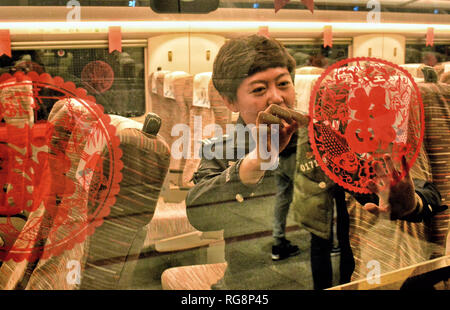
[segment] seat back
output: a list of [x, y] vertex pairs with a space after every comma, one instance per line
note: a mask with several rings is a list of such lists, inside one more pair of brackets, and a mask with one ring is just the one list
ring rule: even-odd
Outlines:
[[[66, 184], [59, 184], [64, 192], [58, 193], [61, 199], [54, 208], [49, 210], [44, 204], [31, 214], [21, 233], [29, 233], [36, 221], [40, 223], [33, 235], [33, 243], [43, 242], [46, 246], [39, 260], [30, 262], [25, 259], [17, 263], [11, 260], [2, 265], [0, 272], [0, 286], [5, 289], [25, 288], [30, 289], [72, 289], [79, 288], [112, 289], [127, 286], [145, 237], [144, 226], [150, 222], [169, 163], [169, 147], [160, 137], [144, 133], [127, 119], [118, 117], [111, 121], [119, 128], [123, 128], [117, 134], [122, 154], [122, 179], [120, 183], [120, 190], [107, 216], [103, 219], [96, 218], [88, 211], [97, 210], [98, 199], [106, 190], [101, 182], [111, 174], [120, 171], [110, 171], [108, 150], [102, 137], [87, 134], [96, 124], [96, 120], [81, 103], [73, 99], [64, 99], [55, 104], [49, 116], [49, 123], [53, 124], [55, 133], [51, 142], [53, 152], [63, 153], [69, 164], [66, 175], [72, 185], [72, 191], [64, 189]], [[91, 235], [85, 230], [80, 232], [80, 239], [56, 253], [50, 253], [53, 240], [46, 239], [46, 231], [53, 230], [55, 222], [64, 218], [64, 223], [53, 236], [58, 240], [74, 232], [69, 228], [91, 221], [89, 228]], [[86, 170], [92, 154], [100, 154], [104, 156], [94, 156], [97, 160], [89, 163], [95, 172], [91, 177], [84, 179], [82, 172]], [[49, 160], [49, 171], [56, 171], [58, 162]], [[79, 273], [72, 279], [73, 270]]]
[[[199, 151], [201, 147], [201, 139], [210, 138], [215, 134], [213, 133], [209, 136], [203, 136], [203, 129], [207, 126], [215, 123], [214, 111], [210, 106], [216, 106], [214, 103], [208, 107], [206, 106], [197, 106], [194, 102], [194, 78], [192, 77], [186, 81], [184, 92], [184, 98], [189, 108], [190, 126], [190, 148], [188, 158], [185, 165], [183, 173], [183, 184], [184, 184], [192, 188], [193, 184], [191, 181], [194, 173], [197, 169], [200, 162], [200, 156]], [[208, 98], [210, 101], [209, 95]]]
[[[442, 204], [446, 205], [450, 205], [450, 189], [447, 176], [450, 174], [450, 163], [447, 155], [450, 151], [450, 146], [448, 142], [450, 138], [450, 109], [449, 105], [450, 99], [450, 84], [440, 83], [419, 83], [419, 87], [422, 97], [425, 114], [425, 132], [424, 143], [426, 151], [430, 159], [432, 178], [442, 197]], [[450, 220], [450, 209], [440, 213], [433, 218], [431, 240], [435, 245], [432, 258], [445, 255], [446, 251], [446, 244]]]
[[[102, 225], [97, 228], [94, 235], [90, 238], [87, 258], [80, 288], [85, 289], [108, 289], [129, 288], [131, 278], [147, 233], [145, 227], [152, 219], [163, 183], [169, 167], [170, 154], [168, 144], [158, 136], [145, 133], [130, 124], [118, 132], [123, 165], [122, 174], [123, 178], [120, 184], [120, 191], [116, 198], [115, 204], [111, 207], [110, 214], [103, 219]], [[108, 167], [108, 160], [105, 160], [104, 168]], [[104, 174], [109, 172], [104, 169]]]
[[[189, 108], [184, 98], [184, 91], [186, 80], [192, 77], [184, 71], [173, 71], [159, 71], [152, 73], [150, 77], [151, 85], [152, 112], [160, 116], [162, 120], [159, 134], [168, 144], [170, 149], [173, 143], [178, 137], [172, 135], [172, 130], [175, 125], [180, 124], [189, 126], [190, 122], [189, 112]], [[170, 168], [168, 176], [164, 186], [163, 197], [166, 190], [173, 186], [179, 187], [182, 186], [182, 172], [186, 161], [185, 157], [172, 156], [170, 162]]]
[[450, 71], [448, 72], [446, 72], [441, 75], [440, 80], [441, 83], [450, 84]]
[[215, 123], [221, 127], [224, 134], [226, 133], [226, 125], [232, 123], [232, 113], [225, 104], [223, 99], [212, 83], [211, 79], [208, 86], [209, 88], [208, 92], [209, 98], [213, 112], [214, 116]]
[[[32, 83], [25, 81], [19, 82], [16, 76], [8, 79], [0, 84], [0, 120], [4, 121], [0, 126], [0, 156], [1, 160], [0, 183], [2, 187], [7, 191], [0, 191], [0, 202], [3, 211], [0, 211], [0, 215], [5, 216], [0, 218], [0, 246], [11, 246], [22, 228], [25, 222], [24, 218], [18, 217], [8, 217], [10, 210], [19, 205], [23, 205], [26, 196], [24, 180], [18, 184], [13, 185], [15, 179], [17, 181], [17, 174], [13, 170], [20, 167], [21, 163], [17, 161], [16, 157], [20, 154], [24, 155], [21, 159], [24, 161], [23, 166], [27, 166], [31, 161], [32, 154], [36, 154], [36, 149], [31, 145], [32, 129], [34, 122], [33, 110], [34, 104], [32, 93]], [[27, 154], [27, 146], [31, 146], [32, 152]], [[2, 213], [7, 210], [9, 213]]]
[[315, 83], [321, 75], [315, 74], [295, 74], [295, 89], [296, 97], [295, 108], [296, 110], [309, 115], [309, 105], [310, 97], [314, 87]]
[[54, 129], [52, 137], [50, 141], [47, 160], [43, 165], [47, 168], [42, 175], [36, 190], [44, 194], [42, 203], [29, 214], [27, 221], [20, 234], [15, 244], [15, 249], [32, 249], [32, 253], [19, 262], [11, 260], [2, 265], [1, 286], [5, 289], [25, 288], [30, 289], [70, 289], [76, 287], [76, 281], [72, 282], [67, 280], [68, 271], [67, 266], [69, 262], [76, 262], [80, 265], [83, 258], [85, 243], [87, 216], [87, 202], [90, 189], [90, 181], [84, 179], [79, 172], [85, 167], [86, 161], [90, 153], [103, 149], [103, 144], [93, 135], [87, 134], [97, 120], [82, 103], [74, 99], [62, 99], [56, 103], [49, 116], [48, 122]]

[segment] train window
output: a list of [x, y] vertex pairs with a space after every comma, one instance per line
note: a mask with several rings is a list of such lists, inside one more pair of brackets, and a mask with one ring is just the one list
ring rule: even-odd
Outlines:
[[[198, 302], [196, 294], [182, 291], [218, 289], [269, 291], [260, 294], [233, 294], [221, 303], [276, 303], [269, 290], [356, 289], [435, 288], [435, 280], [448, 289], [450, 210], [444, 208], [450, 204], [450, 105], [450, 0], [0, 0], [0, 217], [0, 289], [100, 289], [179, 290], [181, 295], [162, 302], [181, 304]], [[257, 121], [284, 128], [270, 131], [270, 146], [265, 125], [253, 135]], [[410, 171], [411, 180], [394, 170]], [[153, 297], [166, 296], [157, 291], [149, 301], [159, 304]], [[303, 128], [290, 130], [298, 120]], [[376, 165], [382, 161], [387, 171]]]
[[219, 5], [219, 0], [150, 0], [150, 5], [153, 10], [158, 13], [193, 13], [197, 14], [206, 13], [213, 11], [217, 9]]
[[434, 66], [438, 63], [446, 62], [450, 61], [450, 44], [434, 44], [434, 46], [427, 46], [423, 44], [406, 44], [406, 54], [405, 63], [424, 63], [431, 66]]
[[12, 73], [19, 70], [26, 71], [35, 71], [39, 73], [48, 73], [52, 76], [60, 76], [66, 81], [73, 81], [77, 87], [81, 87], [87, 90], [89, 95], [96, 97], [96, 102], [104, 107], [106, 113], [129, 117], [135, 117], [143, 115], [145, 111], [144, 48], [136, 47], [124, 47], [122, 53], [115, 51], [111, 53], [105, 48], [59, 49], [13, 50], [11, 59], [4, 55], [0, 58], [1, 64], [0, 72], [7, 72]]
[[295, 59], [297, 68], [307, 66], [311, 66], [316, 67], [325, 68], [331, 65], [340, 60], [347, 58], [348, 54], [348, 44], [335, 44], [331, 47], [325, 47], [321, 44], [296, 44], [284, 43], [284, 44], [288, 51]]

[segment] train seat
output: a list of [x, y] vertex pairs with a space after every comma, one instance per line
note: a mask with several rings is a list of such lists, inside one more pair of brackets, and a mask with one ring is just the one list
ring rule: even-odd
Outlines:
[[426, 72], [429, 72], [434, 71], [434, 72], [437, 78], [437, 73], [433, 67], [427, 66], [428, 65], [417, 63], [419, 64], [403, 64], [399, 66], [401, 67], [410, 73], [416, 83], [427, 82], [430, 78], [429, 74], [425, 75]]
[[[206, 138], [203, 131], [205, 126], [214, 124], [219, 126], [225, 134], [226, 124], [230, 122], [231, 114], [224, 104], [222, 99], [212, 85], [210, 71], [187, 77], [184, 92], [184, 99], [188, 105], [189, 110], [190, 140], [191, 146], [188, 157], [183, 164], [184, 170], [182, 183], [184, 188], [180, 189], [173, 186], [167, 194], [163, 197], [158, 205], [153, 219], [149, 226], [145, 247], [153, 246], [158, 253], [168, 253], [173, 256], [183, 255], [183, 251], [193, 249], [202, 253], [198, 256], [205, 258], [200, 260], [200, 264], [193, 267], [197, 272], [209, 270], [209, 264], [224, 264], [224, 245], [223, 230], [215, 231], [199, 231], [191, 225], [187, 217], [184, 197], [172, 197], [182, 190], [187, 194], [187, 190], [194, 184], [189, 184], [193, 174], [200, 160], [194, 156], [194, 143], [199, 143], [202, 138]], [[171, 279], [172, 272], [178, 273], [178, 268], [185, 271], [190, 270], [187, 266], [167, 268], [164, 272], [161, 279], [163, 287], [172, 288], [166, 283], [166, 279]], [[218, 272], [219, 278], [223, 276], [219, 267]], [[214, 278], [212, 283], [217, 282], [218, 278]], [[214, 135], [215, 131], [208, 134]]]
[[207, 264], [201, 265], [185, 266], [167, 269], [162, 275], [162, 289], [167, 290], [210, 290], [212, 285], [218, 282], [224, 275], [227, 265], [226, 261], [221, 263]]
[[[164, 70], [163, 71], [159, 71], [151, 72], [148, 77], [148, 89], [150, 96], [151, 108], [151, 112], [156, 113], [154, 114], [160, 115], [161, 105], [159, 102], [159, 99], [162, 95], [163, 87], [162, 89], [162, 84], [164, 80], [163, 78], [164, 74], [168, 73], [170, 71]], [[160, 93], [157, 92], [159, 91]]]
[[226, 133], [226, 125], [234, 122], [232, 115], [232, 113], [226, 106], [223, 99], [215, 88], [211, 80], [209, 81], [208, 92], [209, 99], [213, 112], [216, 125], [217, 123], [222, 129], [223, 133]]
[[[230, 113], [224, 104], [220, 96], [212, 85], [211, 76], [210, 72], [204, 72], [197, 75], [187, 81], [184, 94], [184, 97], [190, 109], [190, 122], [191, 132], [190, 136], [191, 142], [191, 148], [189, 152], [189, 158], [186, 162], [183, 173], [183, 182], [188, 188], [193, 186], [192, 180], [193, 176], [200, 162], [200, 153], [195, 154], [200, 148], [201, 140], [212, 137], [217, 133], [213, 132], [203, 132], [206, 126], [215, 124], [221, 127], [224, 134], [226, 125], [230, 120]], [[195, 96], [200, 99], [206, 103], [200, 103], [200, 100], [194, 101], [194, 93], [204, 92], [203, 96]], [[199, 81], [194, 84], [195, 78], [201, 81]]]
[[[192, 76], [186, 72], [176, 71], [165, 75], [164, 86], [164, 104], [167, 114], [167, 118], [162, 117], [164, 123], [170, 121], [170, 127], [171, 131], [176, 125], [185, 125], [189, 126], [190, 122], [189, 112], [189, 108], [184, 96], [184, 89], [187, 82]], [[173, 185], [178, 188], [182, 188], [184, 185], [182, 181], [182, 172], [187, 159], [180, 157], [171, 156], [171, 163], [169, 173], [169, 186]], [[171, 135], [170, 142], [170, 146], [178, 138]]]
[[[145, 244], [146, 246], [155, 245], [156, 251], [161, 252], [177, 251], [201, 247], [223, 239], [223, 231], [218, 231], [202, 232], [195, 229], [189, 222], [186, 212], [186, 207], [184, 199], [189, 189], [193, 184], [188, 184], [197, 166], [200, 159], [194, 158], [194, 148], [195, 138], [201, 139], [203, 130], [206, 126], [215, 122], [214, 111], [218, 111], [218, 119], [222, 122], [227, 122], [227, 115], [223, 110], [222, 106], [217, 107], [217, 99], [210, 105], [209, 100], [210, 96], [208, 90], [210, 86], [210, 80], [211, 74], [208, 72], [194, 76], [183, 76], [175, 81], [174, 95], [179, 101], [187, 104], [189, 118], [187, 124], [190, 130], [189, 135], [191, 146], [188, 154], [188, 158], [182, 158], [180, 165], [184, 174], [177, 174], [177, 171], [169, 170], [173, 174], [168, 176], [169, 182], [168, 186], [163, 189], [162, 198], [158, 204], [156, 212], [152, 221], [149, 225], [149, 230]], [[189, 178], [186, 177], [186, 172], [191, 172]], [[183, 179], [179, 178], [183, 175]]]
[[296, 67], [295, 74], [303, 74], [301, 75], [308, 74], [314, 74], [312, 75], [318, 74], [318, 75], [322, 74], [325, 70], [325, 69], [319, 67], [309, 66], [306, 66], [297, 68]]
[[[231, 113], [225, 105], [222, 99], [212, 84], [211, 77], [211, 72], [200, 73], [193, 76], [181, 74], [183, 72], [174, 72], [166, 71], [156, 79], [156, 88], [162, 87], [163, 89], [157, 91], [158, 95], [152, 94], [152, 99], [156, 104], [152, 103], [154, 112], [161, 116], [162, 120], [162, 136], [169, 139], [169, 146], [177, 137], [169, 136], [169, 128], [176, 124], [185, 124], [189, 126], [190, 130], [189, 136], [190, 142], [188, 153], [180, 159], [172, 158], [168, 178], [165, 184], [162, 195], [167, 202], [181, 202], [185, 197], [188, 189], [193, 186], [191, 180], [200, 160], [198, 150], [202, 139], [212, 137], [216, 132], [211, 132], [206, 137], [204, 130], [206, 126], [214, 124], [219, 126], [224, 134], [226, 130], [226, 124], [231, 123]], [[165, 97], [161, 99], [161, 93], [175, 98], [176, 106], [171, 103], [172, 98]], [[173, 84], [172, 89], [167, 85], [164, 91], [164, 85], [171, 79]], [[177, 74], [178, 76], [166, 78], [166, 75]], [[177, 107], [176, 111], [172, 111], [171, 107]], [[158, 83], [158, 79], [163, 82]]]
[[[168, 142], [170, 148], [177, 137], [171, 134], [173, 127], [177, 124], [181, 124], [189, 126], [189, 112], [188, 107], [183, 96], [186, 80], [191, 77], [188, 73], [181, 71], [165, 71], [156, 71], [150, 75], [151, 87], [152, 112], [160, 116], [162, 120], [161, 125], [160, 134], [163, 139]], [[185, 193], [179, 189], [183, 187], [182, 178], [182, 171], [187, 159], [171, 156], [169, 171], [162, 190], [162, 196], [172, 201], [180, 201], [184, 199]]]
[[143, 124], [142, 123], [129, 118], [118, 115], [109, 114], [111, 124], [116, 128], [116, 132], [119, 132], [127, 128], [132, 128], [139, 129], [139, 130], [143, 128]]
[[[109, 289], [128, 288], [130, 283], [133, 272], [147, 232], [145, 225], [149, 223], [153, 215], [163, 182], [168, 170], [170, 153], [167, 143], [154, 134], [148, 134], [137, 128], [138, 123], [122, 117], [112, 116], [112, 123], [117, 126], [123, 165], [119, 191], [114, 204], [100, 226], [96, 228], [95, 232], [83, 242], [75, 244], [74, 248], [64, 251], [62, 254], [39, 260], [34, 269], [26, 269], [32, 271], [29, 275], [25, 288], [30, 289]], [[49, 117], [50, 122], [64, 121], [68, 114], [67, 106], [71, 104], [74, 111], [90, 121], [85, 108], [74, 100], [68, 101], [64, 100], [56, 103]], [[101, 194], [101, 187], [99, 192], [88, 189], [83, 193], [87, 206], [78, 206], [69, 220], [74, 222], [86, 217], [84, 210], [95, 207], [95, 194]], [[78, 261], [81, 265], [80, 282], [70, 283], [66, 279], [68, 270], [66, 265], [72, 261]], [[71, 164], [70, 177], [75, 178], [76, 172], [80, 165], [80, 155], [70, 153]], [[105, 153], [102, 172], [107, 176], [109, 169], [109, 159]], [[69, 144], [76, 133], [65, 133]], [[93, 175], [91, 186], [99, 179], [99, 175]], [[80, 126], [89, 126], [88, 122], [83, 122]], [[26, 268], [28, 264], [17, 264]], [[7, 281], [10, 289], [12, 281]], [[101, 143], [98, 150], [104, 149]], [[55, 141], [61, 145], [63, 141]], [[63, 199], [60, 204], [65, 204]]]
[[[159, 198], [161, 189], [169, 167], [170, 153], [168, 144], [161, 138], [157, 136], [157, 132], [146, 132], [146, 128], [141, 129], [137, 128], [137, 124], [131, 123], [127, 120], [123, 121], [116, 128], [123, 128], [117, 131], [120, 141], [120, 147], [123, 153], [122, 158], [123, 165], [122, 174], [123, 178], [120, 184], [120, 191], [116, 198], [116, 202], [111, 208], [110, 214], [105, 218], [103, 224], [96, 229], [95, 233], [90, 239], [90, 243], [84, 276], [81, 283], [80, 289], [113, 289], [129, 287], [132, 275], [147, 234], [147, 226], [152, 220]], [[112, 123], [118, 120], [113, 118]], [[105, 164], [109, 164], [106, 159]]]
[[161, 71], [153, 72], [150, 76], [151, 87], [150, 91], [151, 103], [151, 112], [152, 112], [160, 116], [163, 121], [159, 133], [163, 138], [166, 142], [170, 141], [170, 118], [168, 123], [166, 122], [164, 117], [167, 112], [167, 107], [165, 107], [163, 102], [164, 94], [163, 95], [164, 89], [164, 85], [165, 75], [170, 73], [170, 71], [165, 70]]
[[450, 71], [448, 72], [446, 72], [441, 75], [440, 80], [441, 83], [450, 84]]
[[[450, 190], [447, 177], [450, 173], [450, 164], [448, 154], [450, 147], [447, 142], [450, 137], [450, 122], [446, 120], [450, 119], [450, 108], [448, 104], [450, 100], [450, 84], [440, 83], [419, 83], [418, 86], [421, 94], [424, 107], [425, 117], [425, 130], [424, 143], [426, 151], [430, 159], [432, 178], [442, 197], [442, 204], [446, 205], [450, 205]], [[443, 255], [449, 251], [448, 233], [450, 222], [450, 210], [446, 210], [433, 218], [432, 227], [432, 242], [436, 244], [433, 254], [433, 258]]]
[[[17, 78], [13, 77], [1, 84], [0, 91], [0, 102], [1, 118], [5, 121], [0, 126], [0, 141], [3, 143], [10, 143], [15, 144], [10, 136], [12, 131], [5, 126], [10, 125], [20, 128], [27, 126], [32, 127], [34, 123], [32, 88], [32, 84], [23, 83], [17, 84]], [[0, 212], [0, 247], [8, 248], [13, 245], [19, 233], [24, 227], [28, 215], [25, 211], [8, 217]], [[2, 168], [2, 172], [0, 175], [1, 187], [8, 185], [8, 193], [11, 186], [13, 175], [11, 172], [12, 168], [6, 166], [12, 164], [13, 159], [6, 150], [1, 150]], [[3, 207], [14, 205], [14, 201], [8, 198], [9, 194], [1, 194], [1, 203]], [[8, 113], [7, 111], [16, 111], [16, 113]], [[11, 226], [15, 229], [7, 229], [8, 226]], [[33, 153], [37, 150], [33, 147]]]
[[[190, 76], [186, 72], [180, 71], [176, 71], [172, 72], [167, 72], [159, 73], [156, 80], [157, 96], [155, 102], [152, 102], [152, 112], [160, 116], [162, 120], [160, 134], [170, 147], [175, 138], [171, 134], [172, 129], [175, 124], [181, 123], [186, 124], [188, 119], [186, 106], [183, 99], [183, 90], [186, 76]], [[174, 161], [172, 158], [170, 168], [173, 169], [177, 169], [179, 165], [179, 161]]]
[[445, 73], [450, 71], [450, 61], [445, 61], [447, 62], [442, 62], [435, 65], [433, 67], [437, 73], [440, 78], [444, 73]]
[[[50, 249], [52, 243], [68, 234], [68, 228], [87, 220], [87, 204], [90, 187], [90, 182], [81, 182], [80, 169], [84, 169], [86, 162], [80, 154], [91, 154], [102, 149], [104, 145], [102, 139], [96, 141], [97, 143], [87, 143], [89, 139], [82, 139], [88, 136], [85, 130], [92, 127], [95, 120], [85, 107], [76, 99], [62, 99], [55, 103], [49, 115], [48, 122], [53, 125], [54, 131], [49, 144], [52, 149], [51, 155], [64, 154], [71, 164], [64, 180], [58, 179], [58, 190], [56, 194], [61, 198], [54, 197], [53, 201], [57, 203], [58, 208], [50, 208], [52, 199], [43, 201], [36, 210], [31, 212], [23, 229], [20, 234], [24, 234], [18, 240], [17, 247], [23, 246], [23, 238], [30, 241], [30, 247], [48, 245]], [[35, 262], [25, 259], [21, 261], [7, 260], [1, 267], [1, 288], [6, 289], [24, 288], [29, 289], [74, 289], [76, 284], [66, 281], [67, 271], [67, 263], [75, 261], [81, 264], [85, 252], [86, 240], [75, 244], [70, 248], [57, 255], [51, 255], [47, 258], [42, 258]], [[54, 167], [59, 163], [50, 159], [48, 163], [49, 167], [41, 177], [38, 190], [46, 192], [55, 179], [50, 179], [59, 175], [52, 172], [59, 170]], [[46, 237], [45, 232], [51, 229], [52, 223], [66, 210], [63, 206], [69, 207], [70, 212], [64, 215], [64, 225], [57, 229], [51, 241]], [[70, 183], [74, 185], [74, 191], [68, 191]], [[39, 229], [33, 228], [34, 223], [39, 223]], [[44, 248], [42, 257], [46, 256], [47, 248]], [[88, 137], [96, 140], [96, 135]], [[72, 202], [77, 198], [77, 204]], [[70, 153], [65, 152], [70, 148]], [[78, 119], [84, 119], [80, 123]], [[73, 151], [77, 149], [83, 151]]]
[[305, 114], [309, 114], [309, 103], [311, 92], [313, 91], [314, 85], [320, 76], [321, 75], [315, 74], [295, 74], [295, 88], [296, 98], [295, 109]]

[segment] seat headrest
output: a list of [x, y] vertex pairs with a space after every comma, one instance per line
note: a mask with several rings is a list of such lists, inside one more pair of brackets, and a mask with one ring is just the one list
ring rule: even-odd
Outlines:
[[171, 72], [164, 75], [163, 88], [163, 93], [164, 97], [168, 98], [175, 99], [175, 88], [174, 84], [175, 80], [179, 78], [188, 76], [189, 74], [183, 71], [173, 71], [175, 72]]
[[210, 108], [209, 91], [209, 85], [212, 76], [212, 72], [202, 72], [204, 73], [199, 73], [194, 76], [193, 83], [193, 106], [201, 107]]
[[144, 124], [142, 130], [142, 131], [148, 134], [155, 135], [157, 135], [160, 129], [161, 125], [161, 119], [157, 114], [153, 113], [148, 113], [145, 118]]
[[304, 66], [306, 67], [301, 67], [296, 69], [295, 72], [295, 74], [315, 74], [313, 75], [319, 74], [319, 75], [323, 73], [325, 70], [325, 69], [318, 67], [308, 66]]

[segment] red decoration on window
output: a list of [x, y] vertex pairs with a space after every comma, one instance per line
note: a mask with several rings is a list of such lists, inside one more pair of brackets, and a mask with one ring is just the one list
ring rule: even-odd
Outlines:
[[110, 27], [109, 28], [109, 37], [108, 35], [109, 41], [109, 53], [111, 53], [116, 50], [120, 52], [122, 52], [122, 40], [121, 27], [119, 26], [112, 26]]
[[7, 29], [1, 29], [0, 32], [0, 56], [4, 55], [4, 54], [10, 57], [11, 57], [11, 48], [10, 31]]
[[429, 27], [428, 29], [427, 27], [426, 42], [426, 46], [433, 46], [434, 44], [434, 29], [433, 27]]
[[[87, 95], [86, 91], [59, 77], [52, 78], [47, 72], [42, 74], [17, 72], [13, 76], [6, 74], [0, 75], [0, 119], [5, 120], [0, 125], [0, 188], [0, 215], [7, 220], [0, 222], [0, 231], [5, 242], [0, 247], [0, 262], [12, 259], [17, 262], [25, 260], [34, 261], [39, 258], [45, 259], [71, 249], [78, 243], [84, 242], [87, 236], [91, 235], [109, 213], [119, 191], [119, 183], [122, 177], [120, 172], [122, 168], [120, 142], [115, 133], [115, 127], [111, 125], [109, 116], [103, 113], [103, 108], [95, 103], [95, 98]], [[33, 122], [33, 113], [49, 100], [56, 102], [48, 121]], [[24, 212], [29, 215], [25, 225], [19, 232], [9, 219]], [[102, 173], [106, 157], [111, 174], [106, 175]], [[50, 90], [51, 95], [40, 96], [41, 89]], [[107, 155], [101, 156], [99, 150], [105, 150]]]
[[114, 71], [108, 63], [101, 61], [92, 61], [86, 65], [83, 69], [81, 73], [81, 80], [85, 85], [88, 91], [92, 90], [92, 89], [99, 93], [102, 93], [110, 89], [114, 81]]
[[424, 127], [424, 114], [420, 92], [411, 75], [404, 69], [390, 62], [373, 58], [353, 58], [341, 61], [327, 68], [316, 83], [310, 101], [310, 114], [312, 121], [309, 126], [310, 142], [316, 159], [322, 169], [334, 182], [351, 191], [362, 193], [370, 193], [366, 183], [375, 176], [370, 164], [376, 159], [382, 162], [382, 156], [387, 152], [400, 167], [403, 154], [408, 162], [408, 167], [412, 166], [419, 153], [423, 137]]
[[325, 47], [329, 46], [332, 47], [333, 36], [332, 33], [332, 26], [328, 25], [329, 26], [324, 26], [323, 38], [324, 42], [323, 46]]

